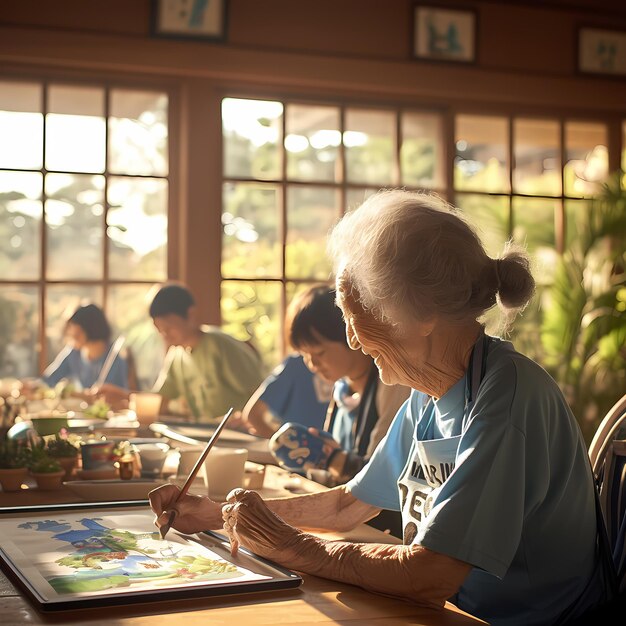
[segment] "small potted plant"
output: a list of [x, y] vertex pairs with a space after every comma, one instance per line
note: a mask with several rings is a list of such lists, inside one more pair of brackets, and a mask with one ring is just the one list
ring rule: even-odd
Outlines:
[[39, 488], [43, 490], [55, 490], [61, 488], [65, 472], [60, 463], [49, 455], [44, 445], [40, 445], [32, 449], [31, 456], [31, 461], [29, 467], [31, 475], [33, 476]]
[[27, 478], [30, 459], [30, 449], [22, 443], [11, 439], [6, 438], [0, 442], [0, 484], [3, 491], [19, 491]]
[[74, 470], [77, 467], [78, 461], [79, 450], [64, 430], [47, 439], [45, 448], [49, 456], [57, 461], [65, 471], [64, 480], [70, 480]]
[[115, 466], [118, 467], [120, 478], [124, 480], [129, 480], [140, 475], [140, 463], [137, 449], [127, 440], [118, 442], [118, 443], [114, 450], [114, 455], [116, 459]]

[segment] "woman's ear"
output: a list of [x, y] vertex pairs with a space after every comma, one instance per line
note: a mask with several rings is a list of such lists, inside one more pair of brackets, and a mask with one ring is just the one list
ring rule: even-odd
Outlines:
[[432, 316], [426, 320], [419, 321], [417, 329], [419, 335], [425, 337], [430, 336], [437, 325], [438, 321], [436, 317]]
[[346, 338], [348, 347], [354, 350], [360, 350], [361, 348], [357, 333], [352, 323], [352, 318], [344, 316], [346, 324]]

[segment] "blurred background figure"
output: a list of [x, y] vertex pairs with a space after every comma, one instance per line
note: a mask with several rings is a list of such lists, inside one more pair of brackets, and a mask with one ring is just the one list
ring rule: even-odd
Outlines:
[[[311, 371], [305, 363], [302, 354], [295, 353], [287, 356], [263, 382], [251, 397], [242, 411], [238, 421], [231, 419], [229, 426], [238, 428], [259, 436], [269, 438], [286, 422], [296, 422], [308, 427], [323, 428], [328, 406], [332, 396], [333, 381], [327, 381], [320, 375]], [[292, 320], [299, 307], [300, 298], [296, 297], [292, 300], [286, 314], [285, 325], [288, 333]], [[286, 343], [291, 344], [287, 333]]]
[[[409, 395], [410, 389], [401, 385], [386, 385], [379, 380], [378, 371], [371, 356], [351, 349], [347, 342], [345, 323], [341, 311], [337, 305], [335, 289], [325, 285], [316, 285], [297, 295], [290, 305], [286, 327], [290, 346], [301, 354], [308, 369], [334, 386], [323, 429], [332, 437], [323, 435], [324, 458], [318, 462], [307, 458], [295, 458], [292, 449], [288, 453], [288, 460], [282, 454], [293, 442], [283, 440], [282, 433], [289, 439], [294, 433], [293, 422], [301, 427], [303, 423], [298, 420], [286, 424], [272, 436], [271, 446], [281, 464], [294, 470], [305, 468], [314, 479], [329, 485], [342, 483], [352, 477], [363, 467], [386, 432], [397, 411]], [[316, 434], [315, 430], [298, 428], [307, 440], [301, 450], [313, 450], [312, 439]]]
[[307, 368], [301, 355], [293, 354], [286, 357], [282, 363], [271, 373], [252, 396], [241, 413], [241, 425], [244, 430], [262, 437], [270, 438], [285, 422], [295, 421], [309, 427], [322, 429], [333, 386]]
[[[125, 389], [129, 387], [129, 369], [127, 360], [121, 350], [121, 342], [111, 343], [111, 329], [103, 311], [93, 303], [78, 307], [66, 323], [65, 330], [66, 345], [43, 373], [42, 380], [50, 387], [65, 379], [73, 386], [75, 391], [88, 391], [97, 382], [103, 382]], [[102, 370], [107, 362], [107, 372]], [[103, 373], [105, 380], [99, 381]], [[119, 351], [115, 355], [112, 351]]]
[[185, 415], [198, 422], [212, 422], [226, 413], [231, 406], [240, 411], [264, 378], [263, 364], [256, 350], [248, 343], [238, 340], [216, 327], [199, 324], [194, 298], [186, 287], [176, 284], [167, 284], [159, 290], [151, 303], [149, 312], [168, 349], [163, 366], [153, 390], [163, 396], [162, 413]]

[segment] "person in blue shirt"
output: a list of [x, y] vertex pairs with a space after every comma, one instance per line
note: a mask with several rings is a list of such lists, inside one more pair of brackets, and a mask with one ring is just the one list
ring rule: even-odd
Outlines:
[[[560, 389], [544, 368], [516, 351], [511, 343], [487, 335], [481, 321], [485, 312], [498, 304], [509, 319], [529, 302], [535, 290], [527, 254], [510, 244], [498, 259], [489, 258], [476, 234], [459, 212], [434, 195], [389, 189], [375, 194], [341, 219], [330, 235], [329, 249], [333, 257], [339, 306], [343, 309], [350, 346], [372, 356], [383, 382], [407, 384], [413, 390], [366, 466], [348, 483], [320, 493], [265, 501], [255, 492], [235, 489], [223, 504], [187, 496], [176, 502], [180, 490], [168, 485], [149, 494], [158, 527], [169, 520], [170, 510], [178, 511], [174, 526], [183, 532], [222, 527], [230, 537], [232, 549], [242, 546], [287, 567], [431, 607], [442, 607], [447, 600], [494, 626], [560, 624], [582, 617], [608, 600], [607, 580], [598, 543], [599, 521], [592, 473], [582, 433]], [[346, 530], [366, 521], [388, 506], [402, 512], [404, 545], [346, 542], [323, 539], [302, 529]]]
[[[321, 429], [323, 426], [330, 397], [332, 386], [308, 369], [301, 354], [290, 354], [280, 363], [262, 383], [246, 404], [241, 413], [241, 422], [238, 427], [255, 435], [268, 438], [272, 436], [281, 425], [287, 422], [296, 421], [306, 426]], [[232, 418], [229, 427], [234, 427]]]
[[[98, 379], [112, 347], [110, 326], [102, 309], [93, 304], [79, 306], [66, 323], [65, 329], [66, 345], [43, 373], [42, 380], [49, 386], [53, 386], [63, 379], [72, 384], [76, 392], [89, 391]], [[116, 355], [106, 376], [104, 382], [126, 389], [129, 385], [128, 363], [121, 352]]]
[[[377, 369], [371, 356], [352, 350], [348, 344], [342, 312], [337, 305], [335, 288], [319, 283], [303, 290], [291, 301], [286, 318], [286, 332], [289, 345], [303, 356], [307, 368], [333, 386], [332, 397], [329, 402], [323, 428], [324, 433], [317, 442], [323, 449], [322, 454], [315, 458], [316, 438], [320, 433], [309, 429], [298, 419], [286, 423], [270, 438], [270, 450], [282, 466], [293, 471], [305, 470], [318, 481], [330, 486], [347, 481], [363, 467], [388, 429], [398, 409], [408, 397], [410, 389], [403, 385], [391, 385], [379, 384]], [[294, 441], [302, 440], [297, 452], [292, 448]]]

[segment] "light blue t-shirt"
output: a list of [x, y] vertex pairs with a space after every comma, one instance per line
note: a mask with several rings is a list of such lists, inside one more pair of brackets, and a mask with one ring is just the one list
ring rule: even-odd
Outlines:
[[[579, 597], [591, 575], [595, 562], [596, 521], [592, 478], [586, 447], [578, 426], [557, 385], [540, 366], [516, 352], [510, 343], [490, 338], [484, 378], [469, 414], [464, 417], [467, 392], [465, 376], [436, 402], [416, 390], [399, 411], [389, 431], [376, 450], [368, 465], [346, 485], [353, 495], [364, 502], [386, 509], [402, 510], [406, 543], [414, 543], [474, 565], [453, 601], [464, 610], [495, 625], [551, 624]], [[593, 582], [589, 596], [590, 604], [601, 597], [601, 589]]]
[[284, 423], [289, 422], [296, 422], [308, 427], [323, 428], [326, 413], [330, 399], [331, 386], [325, 383], [312, 373], [304, 363], [302, 356], [290, 355], [281, 363], [263, 383], [264, 389], [259, 399], [265, 402], [274, 415]]
[[[85, 390], [90, 388], [97, 380], [111, 346], [97, 359], [93, 360], [85, 359], [80, 350], [72, 349], [65, 357], [57, 358], [44, 372], [42, 379], [47, 385], [53, 386], [65, 377], [79, 390]], [[128, 363], [119, 353], [114, 360], [104, 382], [112, 384], [125, 389], [128, 388]]]

